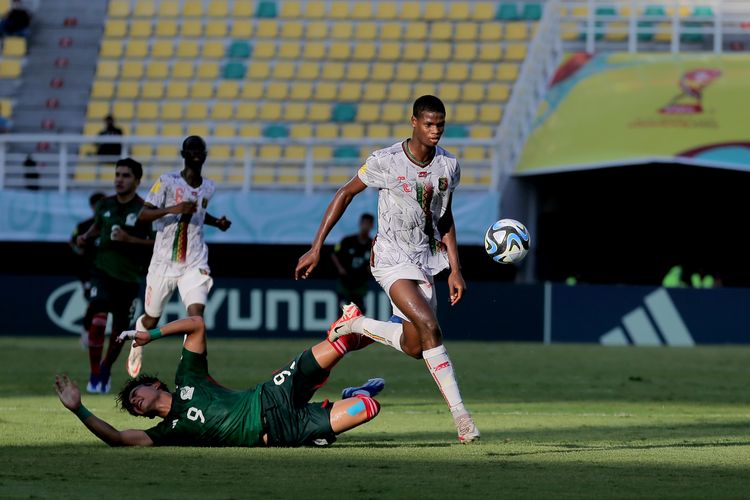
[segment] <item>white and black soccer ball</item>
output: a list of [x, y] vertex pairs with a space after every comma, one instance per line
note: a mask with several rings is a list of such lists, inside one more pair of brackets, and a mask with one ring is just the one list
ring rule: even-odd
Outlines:
[[531, 239], [529, 232], [523, 224], [513, 219], [501, 219], [488, 228], [485, 235], [485, 249], [488, 255], [496, 262], [503, 264], [518, 264], [526, 255], [530, 247]]

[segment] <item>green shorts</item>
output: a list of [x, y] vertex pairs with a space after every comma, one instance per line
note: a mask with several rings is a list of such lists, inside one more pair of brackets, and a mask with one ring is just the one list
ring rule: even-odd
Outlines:
[[330, 424], [330, 419], [332, 404], [327, 401], [320, 403], [309, 403], [315, 391], [325, 383], [330, 372], [321, 369], [309, 350], [297, 356], [292, 362], [276, 372], [273, 378], [262, 385], [261, 401], [262, 413], [269, 438], [268, 446], [299, 446], [313, 444], [313, 440], [324, 439], [333, 442], [335, 435]]

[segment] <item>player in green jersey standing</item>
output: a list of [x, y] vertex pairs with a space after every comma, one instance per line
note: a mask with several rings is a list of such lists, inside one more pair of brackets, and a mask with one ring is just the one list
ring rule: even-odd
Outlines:
[[205, 325], [201, 317], [195, 316], [173, 322], [148, 332], [124, 331], [120, 340], [133, 339], [138, 346], [168, 335], [185, 335], [181, 360], [176, 371], [174, 392], [169, 392], [165, 383], [157, 378], [142, 374], [125, 384], [118, 397], [122, 408], [135, 416], [158, 417], [163, 420], [151, 429], [119, 431], [89, 412], [81, 403], [81, 395], [76, 385], [65, 376], [56, 376], [56, 390], [63, 405], [77, 415], [87, 428], [104, 442], [112, 446], [203, 446], [226, 447], [325, 445], [333, 442], [336, 435], [351, 429], [374, 418], [379, 413], [379, 404], [373, 397], [382, 387], [368, 391], [365, 386], [354, 392], [356, 396], [334, 402], [310, 403], [311, 396], [327, 381], [331, 370], [343, 356], [341, 346], [345, 352], [360, 349], [360, 335], [349, 335], [335, 348], [327, 339], [304, 351], [267, 381], [245, 391], [236, 391], [223, 387], [211, 378], [208, 371]]
[[[134, 310], [134, 302], [139, 295], [140, 283], [153, 242], [151, 224], [139, 221], [138, 216], [143, 207], [144, 200], [136, 194], [143, 172], [141, 163], [129, 158], [118, 160], [115, 167], [115, 195], [104, 198], [97, 203], [93, 225], [83, 234], [77, 237], [77, 246], [84, 247], [90, 240], [97, 240], [98, 244], [92, 276], [91, 300], [87, 314], [91, 320], [88, 332], [88, 343], [90, 367], [90, 376], [86, 391], [93, 393], [108, 393], [110, 388], [110, 376], [111, 368], [122, 348], [122, 344], [116, 340], [121, 332], [130, 326]], [[113, 314], [112, 330], [106, 355], [102, 358], [108, 312]]]

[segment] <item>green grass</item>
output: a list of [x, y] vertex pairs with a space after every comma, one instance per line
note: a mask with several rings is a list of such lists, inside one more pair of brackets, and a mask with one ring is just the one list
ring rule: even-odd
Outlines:
[[[750, 493], [747, 473], [750, 468], [750, 347], [653, 348], [608, 348], [576, 345], [552, 346], [493, 343], [448, 343], [465, 399], [484, 436], [480, 446], [459, 446], [446, 408], [423, 364], [378, 345], [352, 355], [338, 366], [320, 397], [335, 398], [341, 387], [378, 375], [389, 381], [381, 397], [382, 411], [376, 420], [343, 436], [329, 449], [111, 449], [94, 438], [58, 401], [51, 388], [53, 373], [66, 371], [80, 382], [86, 381], [86, 356], [74, 339], [0, 337], [0, 497], [111, 498], [415, 498], [594, 498], [747, 498]], [[264, 380], [310, 341], [209, 340], [211, 373], [227, 386], [243, 388]], [[145, 366], [172, 381], [180, 342], [169, 338], [147, 348]], [[115, 409], [112, 396], [84, 396], [85, 405], [118, 427], [149, 427], [153, 422], [126, 416]], [[114, 386], [125, 381], [122, 365], [118, 363]]]

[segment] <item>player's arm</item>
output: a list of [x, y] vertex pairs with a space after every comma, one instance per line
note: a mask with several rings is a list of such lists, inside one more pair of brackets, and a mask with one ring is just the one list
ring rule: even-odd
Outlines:
[[441, 235], [441, 241], [445, 246], [447, 251], [450, 268], [450, 273], [448, 279], [451, 305], [454, 305], [460, 301], [467, 288], [464, 280], [462, 276], [457, 244], [455, 224], [452, 212], [452, 193], [448, 201], [446, 211], [438, 222], [438, 230]]
[[100, 233], [100, 226], [96, 221], [86, 232], [82, 234], [77, 236], [76, 240], [76, 244], [80, 247], [85, 246], [87, 241], [94, 239], [98, 237]]
[[332, 229], [339, 220], [354, 197], [368, 187], [358, 176], [355, 176], [337, 191], [333, 199], [330, 203], [326, 211], [313, 241], [311, 249], [300, 258], [295, 271], [295, 279], [301, 278], [306, 279], [316, 267], [320, 259], [320, 252], [326, 238]]
[[185, 335], [184, 345], [185, 349], [194, 353], [201, 354], [206, 351], [206, 344], [205, 325], [203, 319], [198, 316], [193, 316], [165, 324], [164, 326], [150, 330], [146, 332], [132, 330], [121, 333], [118, 339], [120, 342], [130, 339], [134, 340], [136, 345], [142, 346], [152, 341], [166, 336], [175, 335]]
[[81, 395], [78, 386], [65, 375], [56, 375], [55, 380], [55, 389], [62, 404], [77, 416], [90, 431], [105, 443], [111, 446], [150, 446], [154, 444], [149, 436], [142, 430], [129, 430], [119, 431], [103, 420], [92, 414], [81, 402]]
[[139, 215], [139, 221], [151, 222], [160, 218], [166, 215], [173, 214], [177, 215], [182, 214], [191, 214], [196, 212], [197, 208], [197, 204], [194, 202], [185, 201], [176, 205], [159, 208], [149, 203], [145, 203]]
[[229, 229], [231, 225], [231, 221], [223, 215], [219, 218], [216, 217], [208, 213], [205, 214], [204, 223], [210, 226], [216, 227], [222, 231], [225, 231]]
[[117, 241], [135, 245], [140, 245], [153, 247], [155, 241], [152, 239], [141, 238], [136, 236], [131, 235], [121, 228], [116, 228], [112, 230], [111, 238], [113, 241]]

